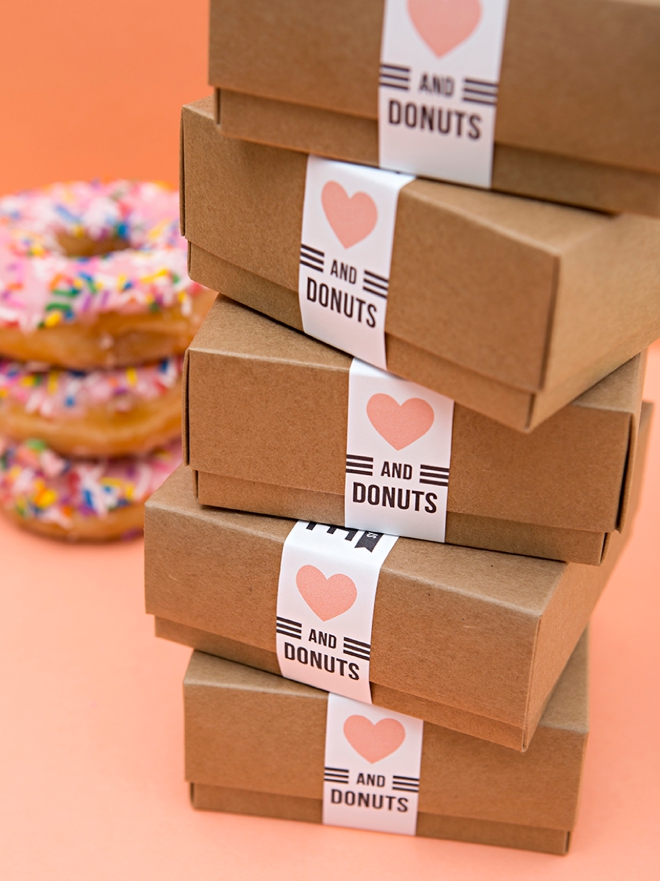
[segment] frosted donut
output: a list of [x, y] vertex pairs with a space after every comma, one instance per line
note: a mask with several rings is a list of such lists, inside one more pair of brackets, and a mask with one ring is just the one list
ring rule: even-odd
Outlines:
[[187, 273], [186, 244], [178, 229], [178, 194], [159, 183], [117, 181], [109, 183], [68, 182], [0, 198], [0, 354], [17, 360], [45, 362], [81, 370], [153, 361], [184, 352], [216, 295], [191, 281]]
[[74, 460], [62, 458], [51, 450], [41, 441], [28, 441], [17, 445], [5, 444], [0, 449], [0, 507], [18, 525], [33, 532], [69, 541], [101, 541], [131, 537], [142, 531], [145, 501], [181, 463], [181, 445], [176, 442], [143, 456], [109, 459]]
[[126, 455], [149, 451], [178, 437], [180, 433], [182, 356], [175, 356], [154, 364], [84, 373], [37, 365], [32, 365], [0, 359], [0, 434], [17, 441], [40, 437], [55, 451], [65, 456], [83, 456], [94, 457]]

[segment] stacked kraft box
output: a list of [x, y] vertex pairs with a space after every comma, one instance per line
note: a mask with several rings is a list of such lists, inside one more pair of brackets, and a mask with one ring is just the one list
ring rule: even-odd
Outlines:
[[216, 95], [182, 109], [182, 221], [192, 278], [221, 293], [187, 353], [184, 375], [184, 466], [150, 499], [146, 519], [146, 603], [160, 636], [195, 648], [184, 683], [186, 773], [194, 807], [566, 854], [575, 821], [588, 729], [588, 623], [631, 530], [642, 484], [652, 407], [642, 401], [646, 347], [660, 336], [660, 145], [657, 130], [660, 16], [652, 4], [601, 0], [475, 0], [455, 6], [424, 0], [211, 0], [210, 76]]

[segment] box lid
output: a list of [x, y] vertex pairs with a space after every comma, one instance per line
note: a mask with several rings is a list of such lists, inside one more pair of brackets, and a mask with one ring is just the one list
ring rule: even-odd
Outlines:
[[[189, 349], [186, 388], [188, 461], [195, 470], [263, 485], [263, 495], [276, 486], [336, 496], [343, 510], [350, 357], [220, 296]], [[518, 432], [456, 404], [454, 414], [448, 508], [450, 514], [462, 514], [541, 526], [607, 533], [620, 527], [625, 516], [640, 410], [646, 357], [637, 356], [529, 434]], [[285, 514], [274, 506], [264, 513]]]
[[[322, 797], [327, 694], [309, 687], [197, 652], [192, 657], [184, 682], [186, 733], [186, 778], [197, 783], [315, 799]], [[587, 640], [584, 636], [574, 651], [546, 708], [533, 743], [525, 756], [495, 745], [427, 723], [424, 728], [419, 804], [419, 812], [559, 829], [573, 829], [588, 723]]]
[[[660, 336], [660, 307], [657, 296], [660, 221], [630, 216], [612, 217], [582, 210], [417, 179], [400, 192], [394, 240], [386, 322], [388, 365], [392, 371], [455, 398], [469, 407], [522, 430], [533, 427]], [[208, 103], [200, 102], [183, 110], [183, 189], [185, 193], [184, 231], [191, 245], [191, 271], [198, 280], [296, 327], [302, 328], [297, 292], [306, 160], [305, 155], [224, 138], [216, 129]]]
[[[660, 7], [655, 0], [510, 0], [501, 69], [495, 138], [498, 143], [649, 171], [660, 172], [660, 134], [656, 122], [660, 114]], [[212, 0], [211, 11], [209, 82], [218, 87], [363, 118], [376, 119], [384, 0], [340, 0], [311, 4], [298, 0], [245, 0], [240, 5], [228, 0]]]

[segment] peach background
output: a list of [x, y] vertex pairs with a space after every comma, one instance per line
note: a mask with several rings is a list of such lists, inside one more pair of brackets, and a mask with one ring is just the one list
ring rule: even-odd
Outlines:
[[150, 178], [178, 182], [178, 125], [181, 105], [206, 95], [208, 0], [51, 0], [4, 0], [0, 17], [0, 126], [1, 136], [0, 193], [41, 185], [55, 180], [124, 177]]
[[[114, 881], [118, 879], [282, 881], [350, 879], [445, 879], [449, 881], [554, 879], [583, 881], [660, 878], [658, 822], [660, 771], [660, 678], [658, 525], [660, 521], [660, 428], [656, 425], [643, 506], [633, 539], [597, 611], [593, 625], [592, 724], [580, 820], [569, 857], [559, 858], [456, 843], [402, 838], [283, 822], [192, 812], [183, 780], [181, 683], [189, 651], [152, 638], [152, 623], [143, 613], [142, 542], [108, 547], [70, 548], [39, 540], [0, 522], [0, 781], [0, 874], [7, 879]], [[3, 6], [0, 63], [2, 137], [1, 192], [73, 177], [143, 176], [176, 181], [179, 106], [206, 93], [206, 0], [118, 0], [100, 5], [81, 0], [19, 0]], [[656, 347], [649, 363], [648, 396], [660, 403], [660, 350]]]

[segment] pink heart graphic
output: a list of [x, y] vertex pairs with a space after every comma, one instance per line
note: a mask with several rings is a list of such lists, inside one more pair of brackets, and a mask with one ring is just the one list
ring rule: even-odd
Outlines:
[[470, 36], [480, 21], [482, 10], [479, 0], [408, 0], [408, 13], [418, 33], [438, 58], [442, 57]]
[[301, 595], [313, 612], [323, 621], [327, 621], [344, 613], [351, 608], [357, 597], [357, 589], [352, 579], [342, 574], [336, 574], [327, 579], [318, 568], [311, 565], [305, 565], [299, 570], [296, 576], [296, 584]]
[[428, 432], [433, 424], [434, 420], [434, 410], [425, 400], [413, 397], [400, 406], [391, 396], [384, 394], [376, 394], [369, 399], [366, 410], [369, 420], [375, 429], [392, 447], [398, 451], [410, 445]]
[[406, 734], [404, 726], [397, 720], [390, 718], [383, 719], [375, 724], [365, 717], [360, 715], [353, 715], [348, 718], [344, 724], [344, 735], [352, 747], [365, 759], [372, 764], [382, 760], [393, 753], [403, 744]]
[[367, 193], [361, 192], [356, 193], [350, 198], [343, 187], [335, 181], [327, 182], [322, 191], [322, 204], [327, 219], [340, 242], [346, 250], [366, 238], [373, 231], [378, 219], [378, 212], [375, 202]]

